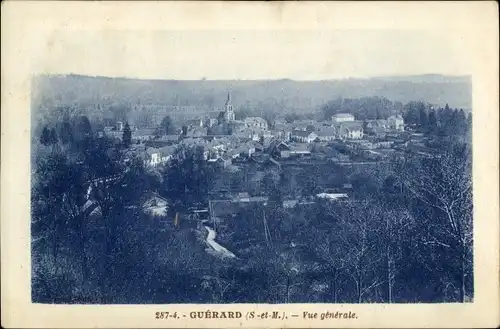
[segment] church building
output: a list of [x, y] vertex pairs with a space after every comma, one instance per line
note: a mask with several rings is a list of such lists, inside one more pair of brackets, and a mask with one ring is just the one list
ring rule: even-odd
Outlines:
[[231, 122], [235, 120], [235, 115], [231, 101], [231, 94], [229, 91], [227, 99], [225, 103], [225, 107], [223, 113], [223, 117], [225, 122]]

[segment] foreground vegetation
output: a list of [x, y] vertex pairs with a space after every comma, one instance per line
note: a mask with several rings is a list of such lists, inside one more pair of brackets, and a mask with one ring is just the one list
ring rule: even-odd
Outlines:
[[[286, 174], [267, 172], [262, 189], [272, 200], [265, 206], [241, 207], [234, 218], [228, 219], [217, 227], [219, 241], [238, 256], [238, 260], [224, 260], [206, 253], [205, 231], [192, 226], [175, 227], [172, 223], [173, 214], [207, 202], [212, 183], [222, 174], [209, 168], [197, 153], [184, 150], [163, 171], [154, 171], [145, 167], [142, 161], [133, 158], [125, 162], [126, 149], [122, 142], [96, 137], [89, 120], [84, 117], [65, 118], [53, 129], [43, 132], [33, 147], [32, 220], [32, 294], [34, 302], [57, 303], [205, 303], [368, 302], [469, 302], [473, 296], [472, 249], [472, 191], [470, 142], [454, 135], [458, 130], [449, 128], [437, 130], [419, 127], [435, 138], [438, 157], [425, 158], [408, 156], [404, 159], [393, 159], [390, 166], [341, 173], [352, 183], [354, 190], [348, 201], [328, 202], [317, 200], [312, 204], [286, 209], [279, 203], [289, 191], [297, 189]], [[148, 215], [141, 209], [150, 192], [158, 192], [170, 201], [172, 212], [165, 218]], [[315, 170], [301, 172], [301, 194], [311, 194], [321, 179]], [[92, 212], [85, 207], [88, 182], [103, 177], [115, 177], [110, 181], [96, 185], [91, 195], [100, 210]], [[438, 120], [436, 127], [446, 127]]]

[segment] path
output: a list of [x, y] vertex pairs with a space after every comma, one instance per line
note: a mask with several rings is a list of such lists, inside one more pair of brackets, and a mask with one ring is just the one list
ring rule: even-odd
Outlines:
[[218, 253], [223, 257], [233, 258], [237, 257], [231, 252], [224, 247], [218, 244], [215, 240], [216, 236], [216, 232], [212, 229], [207, 226], [203, 226], [208, 230], [208, 235], [206, 240], [209, 245], [210, 246]]

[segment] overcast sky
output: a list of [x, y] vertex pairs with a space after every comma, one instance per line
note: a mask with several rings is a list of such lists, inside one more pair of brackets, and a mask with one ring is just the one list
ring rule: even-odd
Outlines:
[[419, 30], [395, 30], [293, 31], [163, 31], [150, 32], [104, 30], [100, 31], [75, 31], [52, 34], [47, 49], [37, 64], [36, 71], [47, 73], [70, 73], [119, 77], [170, 79], [272, 79], [286, 78], [304, 80], [420, 74], [432, 73], [454, 75], [468, 75], [471, 71], [469, 50], [458, 31], [454, 33]]

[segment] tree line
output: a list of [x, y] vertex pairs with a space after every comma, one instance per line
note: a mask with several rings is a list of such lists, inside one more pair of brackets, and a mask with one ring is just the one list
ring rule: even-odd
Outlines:
[[421, 131], [430, 135], [447, 136], [460, 136], [470, 132], [472, 125], [472, 113], [466, 114], [463, 109], [452, 109], [446, 104], [444, 108], [435, 109], [434, 107], [427, 105], [422, 102], [411, 102], [406, 104], [404, 114], [405, 123], [415, 126]]
[[403, 116], [405, 123], [417, 127], [423, 132], [441, 136], [462, 135], [467, 132], [472, 123], [472, 115], [469, 111], [468, 115], [463, 109], [451, 109], [447, 103], [443, 108], [435, 108], [430, 104], [419, 101], [413, 101], [403, 104], [400, 102], [394, 102], [382, 97], [364, 97], [356, 99], [340, 98], [327, 102], [321, 109], [325, 120], [330, 120], [334, 114], [347, 112], [353, 114], [357, 120], [364, 120], [385, 119], [390, 116], [398, 114]]

